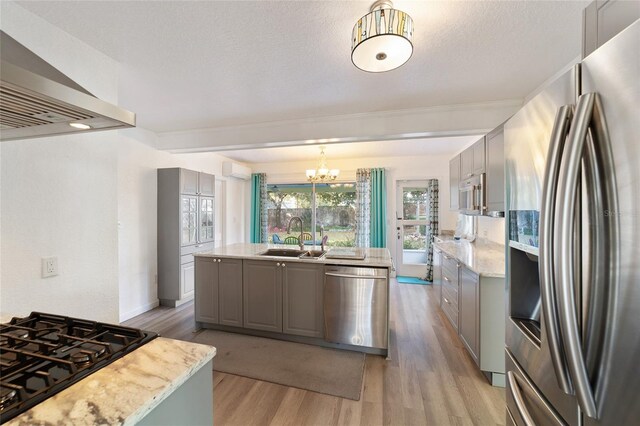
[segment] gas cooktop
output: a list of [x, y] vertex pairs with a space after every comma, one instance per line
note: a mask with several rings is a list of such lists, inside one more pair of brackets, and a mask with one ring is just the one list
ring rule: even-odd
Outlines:
[[0, 324], [0, 422], [5, 422], [25, 411], [69, 386], [155, 338], [157, 334], [143, 331], [138, 329], [43, 313], [34, 312], [26, 318], [13, 318], [8, 324]]

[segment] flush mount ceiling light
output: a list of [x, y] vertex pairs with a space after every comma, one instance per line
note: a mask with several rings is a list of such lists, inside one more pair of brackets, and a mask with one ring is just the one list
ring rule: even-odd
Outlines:
[[307, 180], [314, 183], [323, 182], [334, 181], [338, 177], [339, 173], [339, 169], [329, 169], [326, 163], [326, 159], [324, 151], [324, 146], [320, 147], [321, 152], [320, 157], [319, 164], [317, 169], [307, 169], [306, 174]]
[[412, 39], [413, 33], [413, 21], [407, 13], [394, 9], [391, 0], [378, 0], [372, 5], [369, 13], [356, 22], [352, 32], [352, 61], [357, 68], [369, 72], [385, 72], [399, 67], [408, 61], [413, 51]]

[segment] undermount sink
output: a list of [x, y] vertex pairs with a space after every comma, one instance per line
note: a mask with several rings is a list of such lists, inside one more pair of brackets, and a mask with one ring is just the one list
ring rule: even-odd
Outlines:
[[285, 249], [268, 249], [268, 250], [259, 254], [259, 255], [264, 256], [288, 257], [298, 257], [309, 252], [305, 250]]
[[327, 252], [328, 251], [315, 250], [311, 250], [299, 256], [301, 257], [299, 258], [313, 258], [317, 259], [323, 257]]
[[265, 256], [284, 257], [290, 258], [313, 259], [318, 259], [325, 255], [327, 251], [315, 250], [307, 250], [285, 249], [269, 249], [264, 252], [258, 254], [261, 256]]

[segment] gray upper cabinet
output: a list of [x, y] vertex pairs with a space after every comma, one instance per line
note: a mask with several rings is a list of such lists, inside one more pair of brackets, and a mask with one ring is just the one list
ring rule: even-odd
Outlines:
[[485, 172], [485, 138], [483, 137], [472, 146], [471, 148], [473, 152], [473, 169], [472, 171], [473, 175], [479, 175]]
[[480, 324], [479, 313], [479, 276], [465, 267], [461, 268], [459, 283], [459, 330], [460, 336], [475, 362], [479, 365]]
[[243, 263], [242, 259], [232, 259], [222, 258], [218, 260], [218, 294], [219, 324], [239, 327], [243, 327]]
[[199, 195], [206, 196], [215, 196], [215, 179], [214, 175], [207, 174], [201, 172], [198, 177], [198, 181]]
[[[161, 304], [174, 307], [193, 299], [193, 290], [195, 282], [193, 256], [187, 256], [198, 252], [210, 250], [214, 247], [214, 197], [199, 195], [199, 183], [204, 173], [178, 168], [167, 168], [157, 170], [158, 185], [157, 190], [158, 202], [157, 206], [158, 264], [158, 294]], [[214, 182], [214, 176], [206, 175], [209, 182]]]
[[219, 291], [219, 264], [216, 259], [210, 258], [198, 257], [195, 261], [196, 265], [195, 288], [196, 295], [195, 302], [195, 321], [199, 322], [214, 323], [219, 323], [219, 303], [218, 299]]
[[450, 202], [450, 210], [459, 210], [459, 185], [461, 169], [461, 157], [462, 156], [458, 155], [450, 160], [449, 169]]
[[206, 173], [194, 171], [186, 169], [180, 169], [180, 190], [182, 194], [213, 196], [215, 195], [215, 176]]
[[501, 125], [486, 135], [486, 200], [487, 214], [492, 215], [505, 210], [505, 185], [504, 170], [505, 166], [504, 159], [504, 132], [503, 125]]
[[323, 291], [324, 269], [323, 265], [289, 262], [283, 267], [283, 332], [289, 334], [312, 337], [323, 337]]
[[468, 148], [460, 154], [461, 161], [460, 174], [460, 180], [463, 180], [469, 177], [473, 176], [474, 166], [474, 152], [473, 146]]
[[466, 149], [460, 154], [460, 166], [459, 181], [464, 180], [472, 176], [478, 175], [485, 172], [485, 140], [483, 136], [482, 138]]
[[180, 169], [180, 193], [185, 194], [198, 195], [198, 176], [199, 172], [186, 169]]
[[583, 41], [582, 45], [584, 58], [594, 51], [638, 19], [640, 19], [640, 8], [637, 1], [615, 0], [596, 0], [584, 9], [583, 18]]
[[282, 333], [282, 262], [243, 260], [243, 326], [247, 328]]
[[200, 243], [214, 242], [214, 213], [214, 198], [209, 196], [199, 196], [198, 227], [198, 232], [199, 234], [198, 241]]

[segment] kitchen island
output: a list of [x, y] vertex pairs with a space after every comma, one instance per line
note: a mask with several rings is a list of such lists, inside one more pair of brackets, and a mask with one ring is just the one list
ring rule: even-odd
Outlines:
[[[195, 254], [195, 316], [196, 328], [207, 328], [364, 352], [373, 354], [388, 355], [388, 313], [389, 275], [392, 265], [389, 250], [381, 248], [330, 248], [326, 255], [315, 257], [295, 255], [296, 246], [240, 243]], [[267, 250], [285, 250], [278, 255], [264, 255]], [[319, 255], [320, 247], [305, 247], [305, 249]], [[358, 297], [349, 293], [356, 289], [363, 293]]]
[[212, 361], [216, 353], [216, 347], [158, 337], [33, 407], [3, 425], [10, 426], [42, 424], [51, 425], [128, 425], [213, 424]]

